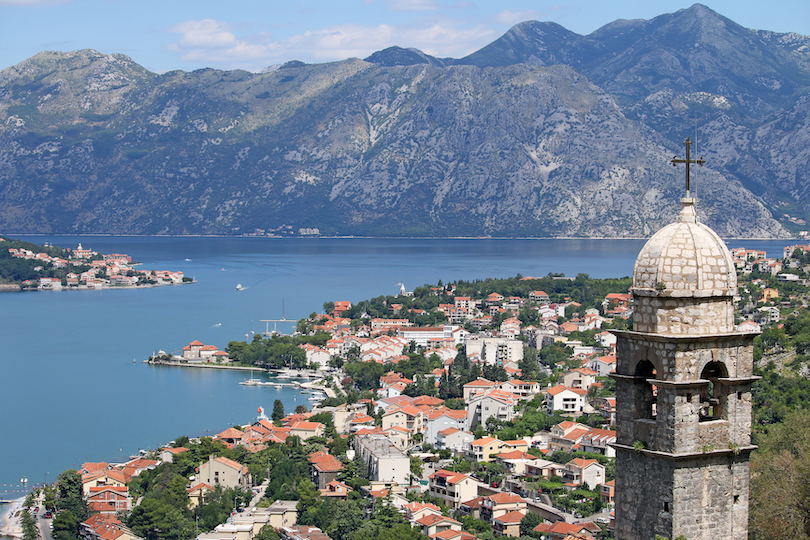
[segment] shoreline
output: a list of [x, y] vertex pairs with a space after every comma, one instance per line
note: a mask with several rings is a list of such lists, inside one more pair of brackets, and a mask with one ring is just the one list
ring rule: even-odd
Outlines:
[[56, 289], [24, 288], [20, 285], [10, 283], [4, 284], [0, 284], [0, 292], [52, 292], [75, 291], [94, 291], [117, 290], [145, 288], [152, 288], [168, 286], [176, 286], [197, 283], [195, 280], [178, 283], [159, 283], [149, 284], [127, 285], [102, 285], [100, 288], [83, 286], [71, 287], [63, 287]]
[[281, 379], [310, 379], [310, 383], [300, 383], [303, 384], [311, 384], [311, 382], [321, 379], [326, 375], [323, 373], [311, 370], [282, 368], [264, 368], [252, 366], [235, 366], [223, 364], [174, 361], [153, 361], [152, 359], [141, 362], [149, 365], [211, 369], [220, 369], [240, 371], [256, 371], [274, 375], [276, 379], [282, 375], [290, 375]]
[[[0, 517], [0, 537], [17, 538], [22, 538], [22, 529], [20, 523], [20, 516], [17, 512], [21, 511], [26, 497], [22, 497], [12, 500], [7, 511], [5, 509]], [[10, 516], [15, 513], [17, 515]]]
[[242, 371], [255, 371], [270, 372], [267, 368], [250, 367], [242, 366], [234, 366], [212, 363], [195, 363], [175, 361], [153, 361], [152, 359], [141, 362], [149, 365], [160, 366], [183, 367], [213, 369], [220, 369]]

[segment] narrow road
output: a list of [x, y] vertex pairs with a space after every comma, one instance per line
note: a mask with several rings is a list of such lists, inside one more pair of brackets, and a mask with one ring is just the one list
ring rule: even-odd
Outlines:
[[37, 525], [39, 529], [42, 540], [52, 540], [52, 531], [51, 527], [52, 519], [46, 519], [43, 517], [44, 513], [44, 509], [40, 514], [37, 520]]

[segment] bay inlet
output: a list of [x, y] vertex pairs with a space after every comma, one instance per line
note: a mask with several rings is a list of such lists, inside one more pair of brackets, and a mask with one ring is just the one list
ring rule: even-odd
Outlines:
[[[0, 325], [2, 398], [0, 404], [0, 500], [22, 496], [31, 486], [54, 480], [63, 469], [79, 467], [85, 461], [121, 461], [143, 449], [153, 449], [181, 435], [213, 435], [232, 425], [253, 421], [258, 405], [270, 410], [275, 399], [281, 399], [288, 412], [299, 404], [310, 405], [297, 389], [238, 385], [250, 372], [153, 366], [142, 362], [159, 349], [172, 353], [195, 339], [224, 349], [228, 343], [268, 329], [288, 333], [298, 319], [322, 310], [323, 303], [338, 300], [356, 301], [397, 293], [402, 282], [409, 291], [423, 284], [515, 276], [544, 276], [551, 272], [574, 276], [582, 272], [598, 278], [629, 276], [643, 240], [363, 239], [302, 239], [167, 237], [19, 236], [34, 243], [50, 242], [59, 247], [74, 247], [80, 243], [94, 251], [126, 253], [146, 269], [181, 270], [198, 283], [186, 286], [115, 290], [8, 293], [0, 294]], [[770, 257], [781, 255], [781, 248], [796, 241], [730, 241], [729, 246], [765, 249]], [[266, 323], [261, 320], [289, 318], [290, 323]], [[28, 486], [20, 486], [19, 479], [28, 477]]]

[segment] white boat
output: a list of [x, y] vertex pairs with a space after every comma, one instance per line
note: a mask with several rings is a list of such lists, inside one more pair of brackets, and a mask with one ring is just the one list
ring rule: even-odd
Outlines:
[[250, 386], [258, 386], [264, 383], [260, 379], [252, 378], [238, 383], [241, 385]]
[[237, 284], [236, 289], [238, 291], [244, 290], [243, 289], [243, 288], [241, 284]]

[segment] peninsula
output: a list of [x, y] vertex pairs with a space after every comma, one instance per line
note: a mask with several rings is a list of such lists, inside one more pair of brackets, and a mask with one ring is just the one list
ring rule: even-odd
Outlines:
[[80, 243], [76, 249], [54, 247], [50, 245], [39, 245], [28, 242], [0, 237], [0, 291], [105, 289], [112, 288], [154, 286], [190, 283], [193, 279], [185, 277], [181, 271], [152, 270], [136, 269], [137, 263], [133, 263], [132, 258], [125, 254], [103, 254], [84, 248]]
[[[221, 364], [251, 369], [315, 369], [324, 377], [317, 387], [330, 394], [287, 412], [281, 399], [276, 399], [269, 419], [261, 406], [256, 417], [211, 436], [183, 436], [122, 463], [88, 462], [60, 474], [55, 485], [46, 485], [12, 507], [1, 534], [25, 538], [26, 530], [53, 531], [53, 538], [72, 539], [82, 529], [89, 540], [235, 540], [318, 539], [349, 540], [492, 539], [498, 536], [559, 537], [558, 532], [585, 532], [584, 538], [610, 538], [617, 521], [612, 509], [632, 489], [616, 483], [617, 383], [609, 374], [621, 364], [619, 341], [642, 315], [630, 278], [592, 279], [585, 275], [518, 276], [512, 278], [440, 283], [369, 300], [325, 302], [324, 313], [299, 320], [294, 336], [256, 334], [250, 342], [231, 341], [226, 348], [228, 361], [212, 347], [194, 340], [178, 355], [158, 355], [186, 365]], [[798, 534], [770, 534], [776, 514], [789, 527], [804, 526], [801, 519], [780, 516], [794, 507], [774, 493], [794, 492], [807, 482], [807, 456], [784, 451], [785, 443], [808, 438], [810, 324], [809, 305], [810, 245], [785, 246], [781, 259], [769, 259], [764, 251], [741, 248], [728, 250], [728, 267], [736, 269], [735, 336], [750, 336], [756, 381], [750, 391], [751, 421], [758, 450], [752, 463], [750, 530], [767, 530], [763, 538], [799, 538]], [[695, 420], [716, 427], [719, 398], [696, 396]], [[649, 452], [646, 441], [630, 446], [635, 456]], [[717, 451], [707, 445], [694, 459], [702, 459]]]

